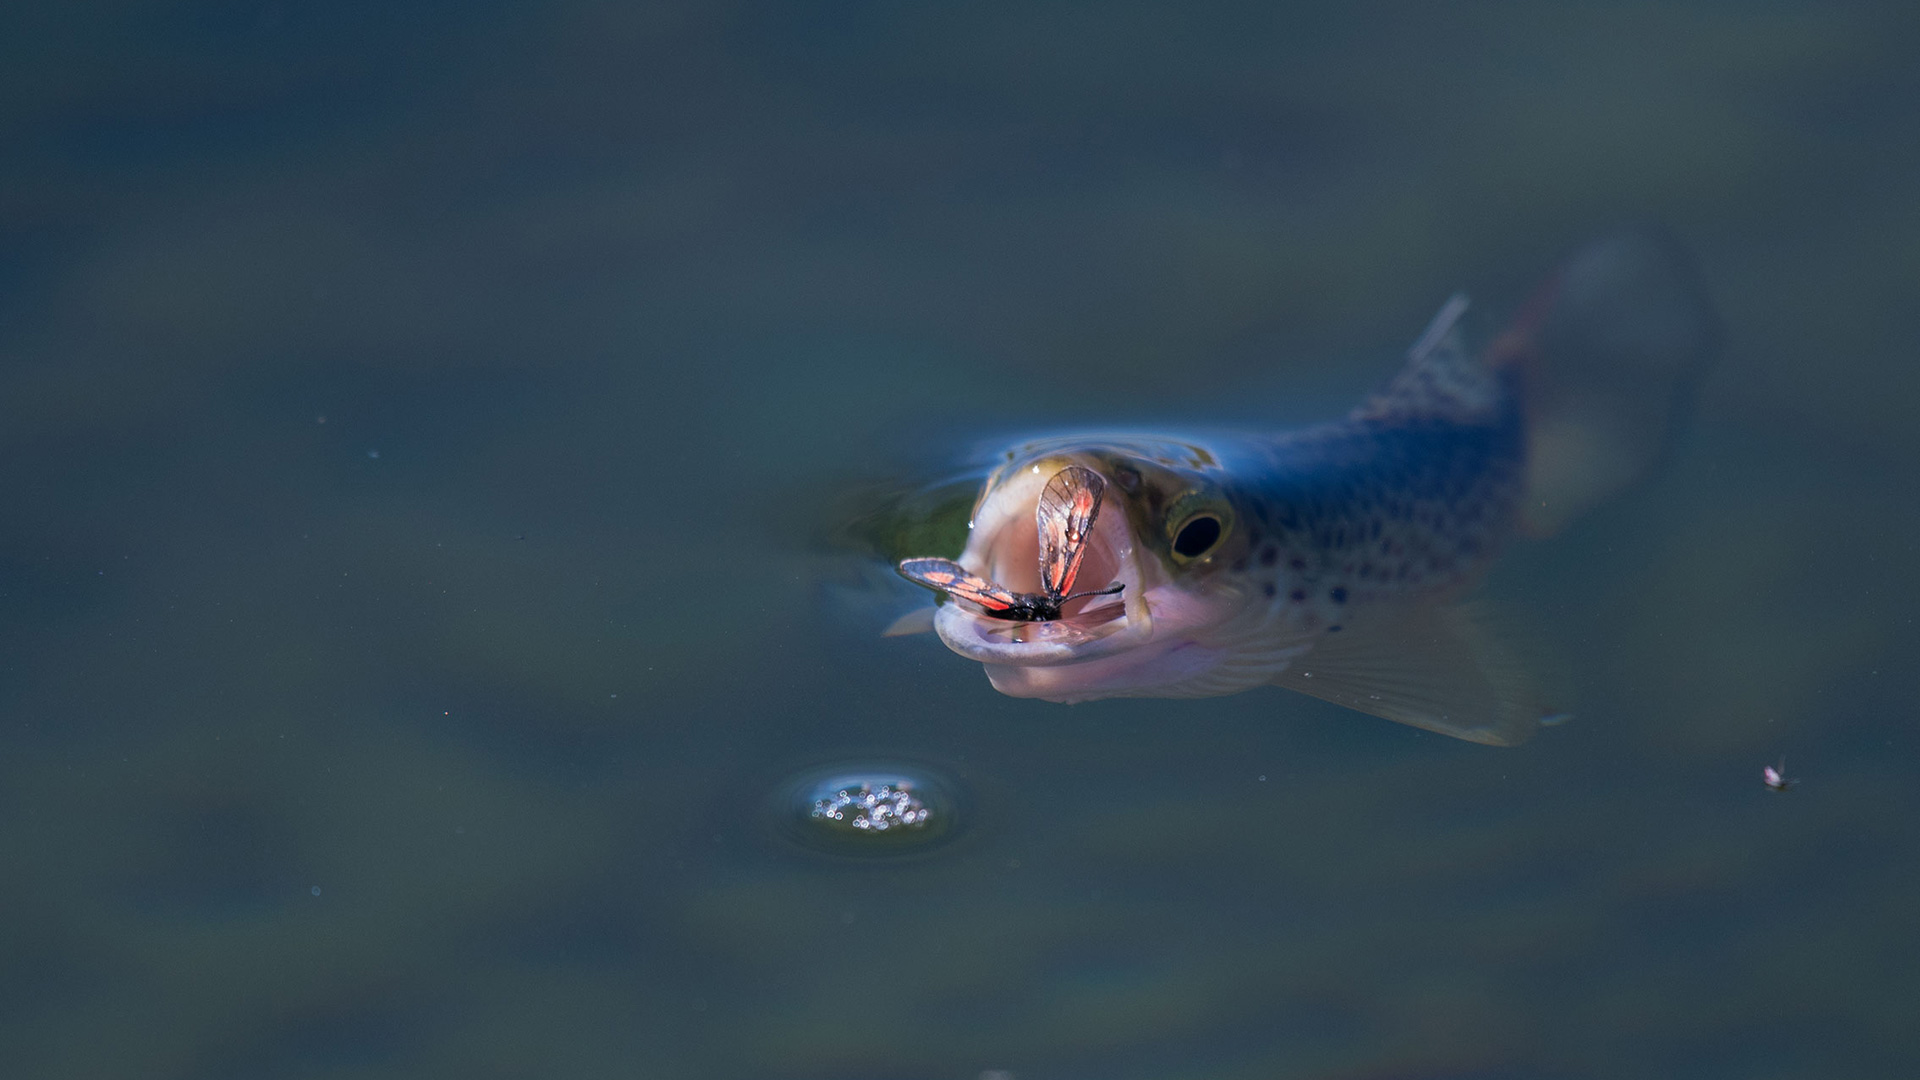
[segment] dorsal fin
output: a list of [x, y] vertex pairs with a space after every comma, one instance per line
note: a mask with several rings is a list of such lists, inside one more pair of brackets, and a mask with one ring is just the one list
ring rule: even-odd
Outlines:
[[1507, 400], [1498, 376], [1467, 349], [1459, 322], [1470, 305], [1466, 294], [1456, 294], [1445, 303], [1413, 345], [1402, 368], [1351, 414], [1353, 420], [1386, 421], [1432, 418], [1464, 423], [1484, 423], [1496, 419]]

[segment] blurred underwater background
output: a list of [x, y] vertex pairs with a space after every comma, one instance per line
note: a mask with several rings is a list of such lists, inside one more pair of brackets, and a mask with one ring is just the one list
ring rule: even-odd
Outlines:
[[[1920, 1074], [1920, 691], [1916, 482], [1920, 480], [1920, 6], [1893, 3], [1263, 4], [278, 3], [88, 0], [0, 11], [0, 862], [0, 1074], [22, 1078], [700, 1077], [721, 1080], [1853, 1078]], [[952, 531], [951, 498], [994, 445], [1067, 427], [1297, 424], [1337, 416], [1377, 383], [1456, 288], [1508, 308], [1573, 245], [1644, 219], [1686, 238], [1727, 324], [1727, 345], [1680, 448], [1657, 478], [1502, 562], [1484, 591], [1551, 665], [1578, 718], [1509, 751], [1451, 741], [1271, 688], [1219, 699], [1055, 705], [1007, 698], [933, 638], [879, 636], [917, 598], [871, 552]], [[862, 769], [922, 770], [962, 818], [939, 846], [868, 859], [790, 842], [794, 791]], [[1760, 770], [1784, 756], [1795, 790], [1769, 793]]]

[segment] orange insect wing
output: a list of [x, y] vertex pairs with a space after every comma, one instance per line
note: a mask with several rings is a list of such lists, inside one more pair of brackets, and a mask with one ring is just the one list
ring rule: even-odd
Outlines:
[[1106, 482], [1097, 472], [1072, 464], [1054, 476], [1043, 490], [1036, 507], [1036, 523], [1040, 541], [1040, 569], [1043, 585], [1049, 595], [1059, 597], [1070, 591], [1078, 573], [1100, 506]]
[[989, 580], [973, 574], [950, 560], [935, 558], [908, 559], [899, 564], [898, 570], [903, 576], [920, 585], [946, 592], [953, 596], [976, 603], [991, 610], [1005, 610], [1016, 605], [1018, 598], [1013, 592]]

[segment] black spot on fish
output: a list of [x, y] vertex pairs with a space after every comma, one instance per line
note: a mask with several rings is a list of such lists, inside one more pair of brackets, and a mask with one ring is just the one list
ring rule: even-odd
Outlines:
[[1301, 571], [1306, 568], [1306, 564], [1304, 560], [1300, 558], [1292, 558], [1289, 563], [1290, 568], [1296, 571]]
[[1231, 570], [1236, 573], [1241, 573], [1247, 570], [1248, 566], [1248, 559], [1244, 556], [1235, 560], [1231, 566]]
[[1269, 598], [1273, 597], [1276, 593], [1276, 587], [1272, 582], [1268, 582], [1263, 587], [1264, 595]]
[[1259, 559], [1260, 564], [1264, 567], [1270, 567], [1274, 565], [1277, 560], [1278, 554], [1277, 549], [1273, 546], [1269, 545], [1260, 552]]
[[1291, 601], [1298, 603], [1303, 602], [1308, 598], [1305, 590], [1297, 588], [1291, 591], [1289, 595]]
[[1348, 594], [1346, 588], [1342, 587], [1334, 587], [1329, 594], [1330, 598], [1337, 604], [1345, 604]]
[[1329, 626], [1328, 631], [1331, 632], [1339, 632], [1342, 628], [1339, 624]]

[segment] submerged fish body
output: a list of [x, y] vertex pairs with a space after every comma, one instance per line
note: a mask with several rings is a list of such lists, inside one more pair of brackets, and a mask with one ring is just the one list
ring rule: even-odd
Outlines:
[[1551, 715], [1520, 669], [1458, 603], [1516, 534], [1549, 531], [1640, 475], [1665, 451], [1692, 386], [1717, 346], [1714, 318], [1677, 249], [1657, 235], [1633, 234], [1596, 245], [1570, 260], [1514, 329], [1485, 349], [1469, 349], [1459, 325], [1466, 299], [1451, 299], [1412, 348], [1401, 371], [1343, 419], [1297, 431], [1179, 438], [1136, 434], [1053, 437], [1012, 448], [981, 490], [959, 566], [1019, 594], [1040, 592], [1043, 560], [1035, 509], [1050, 481], [1077, 465], [1105, 479], [1107, 504], [1077, 553], [1081, 582], [1115, 582], [1118, 592], [1067, 600], [1049, 621], [1007, 621], [969, 602], [950, 602], [937, 609], [933, 627], [952, 650], [984, 664], [994, 687], [1009, 695], [1072, 703], [1119, 696], [1193, 697], [1229, 694], [1271, 682], [1381, 716], [1486, 744], [1521, 742]]

